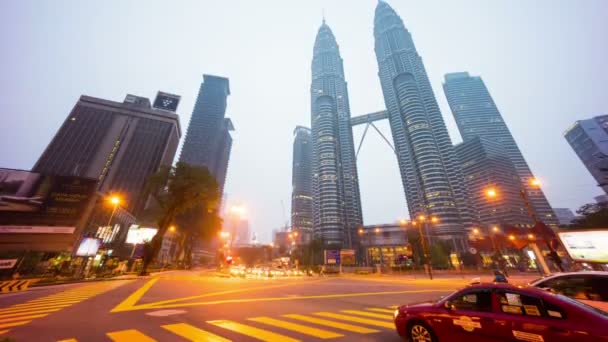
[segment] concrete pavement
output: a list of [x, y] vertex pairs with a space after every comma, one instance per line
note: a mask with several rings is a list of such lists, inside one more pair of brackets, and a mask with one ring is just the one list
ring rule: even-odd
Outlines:
[[471, 279], [413, 279], [401, 276], [354, 276], [259, 279], [221, 278], [195, 272], [175, 272], [170, 274], [135, 280], [99, 282], [94, 284], [79, 284], [51, 287], [0, 298], [0, 337], [9, 337], [16, 341], [118, 341], [122, 342], [157, 341], [310, 341], [322, 339], [334, 339], [338, 341], [399, 341], [392, 323], [392, 312], [397, 305], [435, 299], [465, 285]]

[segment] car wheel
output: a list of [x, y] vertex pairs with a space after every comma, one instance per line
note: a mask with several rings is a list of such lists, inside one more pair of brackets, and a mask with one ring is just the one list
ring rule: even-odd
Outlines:
[[432, 331], [429, 327], [422, 323], [418, 322], [414, 322], [408, 326], [407, 332], [409, 341], [414, 342], [436, 342], [436, 338], [434, 336]]

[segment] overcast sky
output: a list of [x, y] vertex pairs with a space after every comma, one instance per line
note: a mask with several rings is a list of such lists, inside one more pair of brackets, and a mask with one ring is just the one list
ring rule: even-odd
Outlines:
[[[353, 116], [384, 109], [373, 46], [373, 17], [376, 0], [140, 1], [46, 1], [6, 0], [0, 12], [0, 87], [0, 111], [2, 127], [0, 138], [0, 166], [30, 170], [81, 94], [119, 101], [128, 93], [153, 98], [159, 89], [183, 96], [178, 110], [185, 133], [203, 72], [229, 77], [231, 89], [227, 113], [236, 126], [226, 188], [229, 202], [242, 202], [260, 241], [270, 241], [272, 231], [290, 219], [292, 132], [296, 125], [310, 125], [310, 66], [314, 39], [324, 13], [336, 37], [343, 57]], [[534, 173], [541, 179], [552, 206], [576, 208], [602, 193], [563, 137], [563, 132], [577, 120], [608, 112], [608, 2], [602, 0], [480, 1], [400, 1], [388, 1], [402, 17], [422, 57], [454, 143], [461, 140], [441, 87], [444, 73], [466, 71], [483, 78]], [[358, 161], [365, 224], [386, 223], [407, 216], [403, 191], [394, 155], [377, 133], [369, 131]], [[354, 129], [357, 146], [364, 126]], [[379, 123], [380, 128], [390, 137], [388, 123]]]

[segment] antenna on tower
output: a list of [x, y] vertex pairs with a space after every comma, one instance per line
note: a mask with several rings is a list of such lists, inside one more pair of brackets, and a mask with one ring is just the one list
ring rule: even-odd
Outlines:
[[325, 11], [323, 7], [322, 12], [322, 22], [324, 25], [326, 21], [325, 18]]
[[285, 212], [285, 208], [283, 200], [281, 200], [282, 213], [284, 222], [285, 222], [284, 229], [284, 231], [288, 231], [287, 230], [289, 226], [289, 221], [286, 216]]

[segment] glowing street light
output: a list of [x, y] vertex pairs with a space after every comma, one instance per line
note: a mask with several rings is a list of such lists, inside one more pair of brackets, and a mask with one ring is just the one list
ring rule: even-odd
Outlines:
[[540, 181], [536, 178], [532, 178], [530, 181], [530, 185], [534, 187], [539, 187], [540, 185]]
[[511, 241], [515, 240], [515, 236], [513, 235], [509, 235], [508, 239], [509, 237], [509, 241], [510, 239]]
[[364, 230], [363, 229], [359, 229], [358, 232], [359, 234], [363, 234], [364, 232]]
[[220, 237], [226, 239], [230, 237], [230, 232], [225, 231], [221, 231], [220, 233]]
[[497, 193], [495, 189], [494, 188], [490, 188], [486, 190], [486, 196], [490, 198], [495, 198], [497, 195]]
[[478, 233], [479, 235], [479, 229], [478, 228], [474, 228], [473, 231], [473, 233], [477, 235]]
[[491, 229], [495, 232], [498, 232], [499, 230], [500, 229], [496, 226], [495, 226]]
[[380, 228], [375, 228], [375, 233], [380, 233]]
[[423, 215], [419, 215], [418, 218], [419, 221], [424, 222], [426, 219], [427, 218]]
[[528, 238], [531, 240], [533, 240], [535, 238], [534, 234], [528, 234]]
[[400, 219], [399, 221], [400, 225], [404, 226], [408, 224], [408, 221], [405, 219]]
[[431, 217], [431, 222], [434, 223], [438, 223], [439, 221], [440, 220], [436, 217]]
[[169, 227], [169, 231], [171, 232], [175, 232], [176, 230], [175, 225], [174, 227], [173, 225]]

